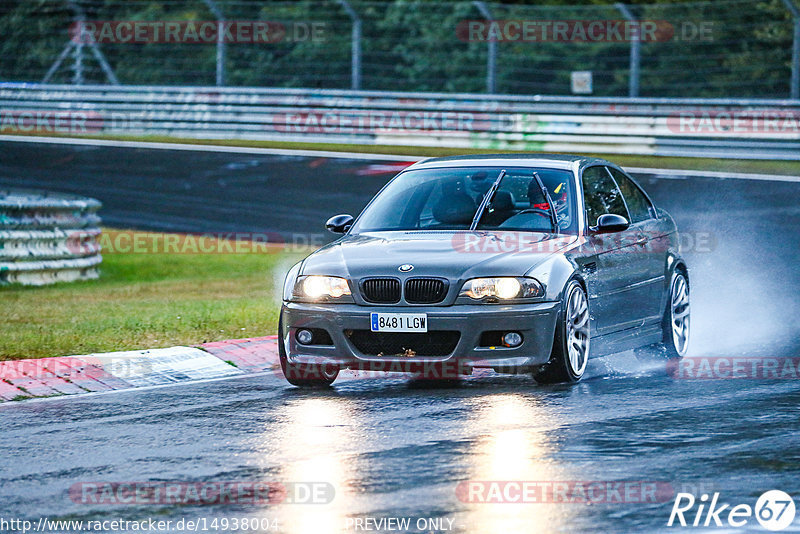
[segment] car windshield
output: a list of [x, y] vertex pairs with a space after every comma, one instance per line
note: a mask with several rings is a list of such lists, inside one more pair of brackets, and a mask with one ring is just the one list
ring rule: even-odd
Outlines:
[[545, 187], [554, 206], [557, 218], [557, 233], [574, 233], [577, 228], [573, 180], [571, 171], [545, 168], [511, 168], [464, 167], [405, 171], [389, 183], [363, 212], [353, 227], [353, 233], [372, 231], [449, 230], [469, 230], [484, 198], [503, 172], [503, 176], [491, 200], [485, 207], [475, 229], [482, 230], [554, 232], [550, 204], [538, 182]]

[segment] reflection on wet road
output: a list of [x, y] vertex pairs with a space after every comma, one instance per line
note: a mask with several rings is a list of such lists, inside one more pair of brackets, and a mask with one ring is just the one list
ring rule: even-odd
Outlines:
[[[542, 481], [575, 480], [581, 477], [553, 459], [555, 448], [551, 440], [552, 420], [546, 405], [536, 398], [523, 395], [500, 394], [471, 399], [468, 403], [474, 416], [470, 418], [470, 425], [481, 434], [481, 429], [494, 428], [491, 432], [484, 434], [473, 443], [470, 453], [476, 458], [469, 479], [480, 484], [472, 499], [487, 497], [486, 481]], [[504, 502], [492, 502], [474, 506], [463, 516], [463, 523], [476, 531], [531, 532], [549, 532], [568, 528], [571, 522], [563, 507], [549, 505], [511, 504]], [[468, 493], [459, 495], [461, 500], [472, 500]], [[528, 424], [535, 421], [535, 426]]]
[[[3, 439], [0, 449], [0, 501], [4, 512], [35, 518], [188, 518], [255, 517], [278, 518], [281, 532], [353, 532], [356, 518], [449, 519], [455, 532], [652, 531], [666, 526], [674, 491], [718, 491], [730, 502], [751, 502], [764, 491], [777, 487], [791, 493], [800, 491], [800, 435], [796, 412], [800, 396], [800, 381], [674, 380], [659, 367], [644, 367], [621, 354], [616, 363], [593, 361], [588, 380], [574, 386], [537, 386], [527, 377], [483, 376], [449, 387], [383, 378], [344, 381], [333, 390], [301, 391], [290, 387], [273, 375], [91, 397], [3, 405]], [[115, 505], [73, 502], [66, 493], [73, 484], [88, 481], [274, 482], [289, 487], [322, 483], [334, 487], [333, 499], [262, 504]], [[629, 481], [667, 486], [671, 494], [642, 502], [571, 502], [481, 503], [458, 489], [469, 482], [510, 481], [579, 483]]]
[[[348, 444], [357, 438], [359, 423], [352, 403], [344, 399], [309, 397], [290, 400], [281, 415], [281, 421], [277, 427], [266, 430], [277, 434], [281, 458], [280, 479], [290, 485], [296, 481], [325, 483], [333, 486], [335, 497], [331, 500], [324, 499], [307, 506], [300, 504], [283, 506], [279, 515], [281, 524], [290, 532], [325, 532], [332, 525], [343, 525], [346, 512], [352, 507], [349, 481], [356, 477], [349, 462], [341, 460], [348, 455]], [[265, 451], [268, 456], [272, 451]]]

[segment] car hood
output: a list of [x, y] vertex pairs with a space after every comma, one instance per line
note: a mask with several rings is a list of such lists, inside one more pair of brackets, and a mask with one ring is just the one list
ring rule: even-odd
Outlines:
[[[483, 276], [522, 276], [541, 262], [577, 241], [575, 236], [528, 232], [421, 232], [372, 232], [345, 237], [320, 249], [304, 261], [301, 275], [315, 274], [341, 276], [356, 279], [371, 276], [437, 276], [455, 280]], [[413, 270], [406, 273], [399, 271], [399, 267], [405, 264], [413, 265]]]

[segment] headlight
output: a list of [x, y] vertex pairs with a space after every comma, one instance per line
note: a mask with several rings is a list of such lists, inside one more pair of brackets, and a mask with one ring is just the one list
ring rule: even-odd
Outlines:
[[478, 278], [466, 281], [460, 293], [459, 297], [468, 297], [475, 300], [486, 300], [491, 301], [534, 298], [544, 296], [544, 288], [536, 279], [523, 277], [495, 277], [493, 278]]
[[292, 297], [297, 299], [318, 301], [335, 300], [351, 296], [351, 291], [347, 279], [338, 277], [313, 275], [300, 277], [296, 280], [293, 291]]
[[288, 272], [285, 278], [284, 283], [282, 295], [282, 301], [290, 301], [293, 293], [296, 282], [297, 276], [301, 266], [302, 261], [294, 265]]

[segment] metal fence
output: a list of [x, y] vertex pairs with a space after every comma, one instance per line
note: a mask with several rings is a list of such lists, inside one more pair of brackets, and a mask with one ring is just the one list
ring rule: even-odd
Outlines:
[[24, 191], [0, 191], [0, 284], [17, 283], [28, 285], [43, 285], [53, 283], [98, 278], [97, 266], [102, 262], [98, 240], [100, 218], [95, 214], [101, 205], [97, 200], [66, 195]]
[[422, 146], [528, 151], [774, 159], [800, 159], [800, 101], [685, 99], [497, 96], [469, 94], [402, 93], [332, 90], [162, 87], [64, 86], [25, 84], [0, 84], [0, 133], [54, 135], [155, 135], [179, 138], [230, 139], [375, 145]]
[[459, 0], [444, 2], [413, 0], [362, 1], [358, 0], [301, 1], [204, 0], [5, 0], [0, 6], [0, 81], [95, 84], [266, 87], [467, 93], [677, 97], [800, 98], [800, 14], [796, 0], [722, 0], [657, 4], [540, 6]]

